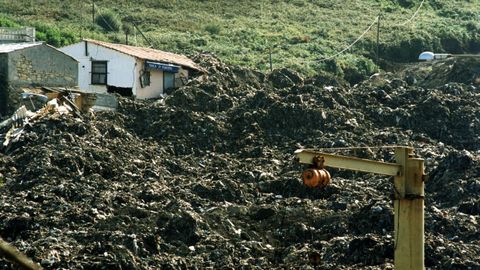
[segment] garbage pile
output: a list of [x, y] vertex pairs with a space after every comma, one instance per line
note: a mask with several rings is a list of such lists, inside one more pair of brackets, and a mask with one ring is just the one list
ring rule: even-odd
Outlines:
[[[209, 72], [194, 79], [162, 100], [144, 101], [120, 98], [117, 110], [82, 115], [47, 113], [23, 127], [22, 134], [0, 154], [0, 235], [46, 269], [385, 269], [393, 269], [393, 186], [391, 178], [349, 171], [331, 170], [332, 184], [322, 189], [311, 189], [301, 184], [300, 175], [303, 167], [294, 161], [293, 152], [299, 148], [322, 148], [364, 146], [411, 145], [425, 161], [429, 178], [426, 184], [426, 266], [432, 269], [480, 269], [480, 236], [478, 231], [480, 196], [479, 126], [480, 112], [477, 86], [471, 81], [453, 83], [433, 88], [423, 88], [421, 78], [412, 79], [407, 75], [379, 74], [355, 86], [329, 85], [320, 79], [305, 79], [290, 70], [278, 70], [269, 75], [223, 63], [211, 55], [201, 55], [194, 59]], [[366, 148], [360, 151], [344, 150], [335, 153], [387, 161], [394, 160], [392, 149]], [[8, 261], [0, 260], [0, 269], [16, 269]]]
[[[19, 141], [26, 126], [32, 122], [47, 115], [58, 114], [58, 115], [67, 114], [71, 114], [80, 117], [82, 112], [87, 112], [91, 106], [87, 104], [83, 107], [81, 102], [85, 99], [80, 94], [76, 95], [66, 92], [52, 92], [49, 99], [49, 96], [32, 93], [22, 93], [22, 100], [29, 99], [33, 112], [24, 105], [22, 105], [14, 112], [12, 116], [0, 122], [0, 131], [5, 130], [0, 136], [0, 150], [4, 148], [8, 148], [11, 144]], [[35, 103], [32, 99], [32, 96], [36, 98]], [[36, 106], [40, 106], [38, 110], [36, 110]]]

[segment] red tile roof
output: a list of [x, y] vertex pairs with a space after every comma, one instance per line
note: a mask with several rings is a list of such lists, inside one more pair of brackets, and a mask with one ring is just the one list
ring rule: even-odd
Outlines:
[[115, 50], [122, 53], [142, 59], [146, 60], [155, 61], [172, 64], [178, 65], [195, 70], [203, 70], [195, 64], [192, 60], [187, 57], [183, 55], [167, 52], [149, 48], [132, 46], [121, 44], [116, 44], [100, 41], [89, 39], [84, 39], [84, 41], [101, 46]]

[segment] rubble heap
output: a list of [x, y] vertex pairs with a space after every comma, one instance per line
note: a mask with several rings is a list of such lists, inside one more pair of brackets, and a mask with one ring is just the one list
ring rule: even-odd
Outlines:
[[[480, 210], [480, 164], [479, 157], [480, 111], [478, 83], [474, 81], [448, 83], [431, 89], [422, 86], [427, 78], [379, 74], [355, 86], [329, 85], [320, 79], [304, 79], [293, 71], [279, 70], [267, 76], [259, 72], [228, 65], [209, 55], [200, 55], [195, 60], [209, 72], [170, 94], [165, 100], [147, 101], [120, 99], [117, 112], [102, 112], [80, 118], [70, 114], [46, 113], [24, 127], [22, 135], [0, 155], [0, 235], [47, 269], [312, 269], [393, 269], [394, 238], [393, 233], [392, 183], [391, 178], [332, 169], [333, 183], [322, 189], [308, 189], [298, 180], [303, 167], [293, 161], [293, 151], [300, 147], [316, 148], [361, 146], [411, 145], [425, 161], [429, 178], [426, 184], [426, 266], [432, 269], [480, 269], [480, 236], [478, 231]], [[341, 151], [340, 153], [387, 161], [393, 160], [392, 150]], [[14, 269], [9, 262], [0, 260], [0, 269]]]

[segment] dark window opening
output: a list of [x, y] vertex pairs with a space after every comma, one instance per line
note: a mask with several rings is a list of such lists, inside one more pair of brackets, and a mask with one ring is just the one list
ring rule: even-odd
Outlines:
[[133, 96], [132, 88], [128, 88], [118, 87], [108, 85], [107, 88], [107, 92], [110, 93], [116, 93], [121, 95], [122, 96]]
[[92, 61], [91, 81], [91, 84], [106, 85], [107, 83], [107, 61]]
[[151, 77], [150, 71], [143, 71], [142, 70], [140, 79], [141, 85], [142, 89], [143, 88], [147, 86], [150, 86], [151, 82], [150, 76]]
[[164, 79], [163, 77], [164, 85], [164, 90], [170, 90], [175, 88], [175, 73], [165, 72], [164, 70]]

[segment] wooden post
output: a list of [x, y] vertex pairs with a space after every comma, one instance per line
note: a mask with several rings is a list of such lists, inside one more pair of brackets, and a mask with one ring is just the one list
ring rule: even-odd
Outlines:
[[23, 269], [30, 270], [42, 270], [43, 268], [39, 265], [35, 263], [29, 258], [19, 251], [17, 249], [0, 238], [0, 257], [3, 257], [12, 262], [13, 262], [19, 266]]
[[95, 21], [95, 4], [94, 0], [92, 0], [92, 22], [94, 25]]
[[395, 155], [396, 163], [390, 163], [324, 153], [313, 150], [303, 149], [295, 151], [299, 162], [306, 164], [314, 164], [316, 156], [324, 159], [323, 165], [328, 167], [367, 172], [385, 175], [394, 176], [394, 188], [395, 192], [394, 211], [394, 222], [395, 256], [394, 261], [396, 270], [424, 270], [424, 163], [423, 159], [413, 157], [413, 148], [409, 147], [395, 147]]
[[269, 58], [270, 72], [274, 71], [273, 70], [272, 59], [272, 49], [270, 45], [269, 47]]
[[380, 21], [381, 15], [379, 15], [377, 19], [377, 29], [376, 46], [376, 62], [378, 66], [379, 64], [379, 46], [380, 30]]
[[405, 147], [397, 147], [395, 153], [397, 164], [403, 165], [402, 174], [394, 178], [395, 186], [395, 195], [394, 208], [395, 216], [394, 220], [395, 246], [395, 270], [424, 270], [424, 168], [424, 164], [422, 159], [415, 158], [411, 157], [412, 149]]

